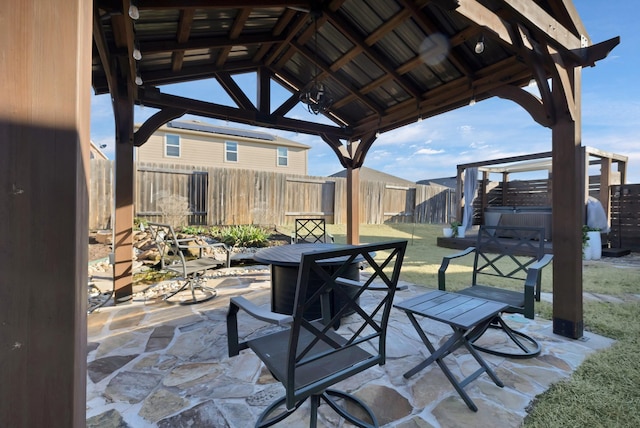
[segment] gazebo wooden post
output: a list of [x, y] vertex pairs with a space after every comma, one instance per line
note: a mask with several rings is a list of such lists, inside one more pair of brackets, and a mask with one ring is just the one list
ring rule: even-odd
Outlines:
[[115, 189], [114, 249], [114, 300], [116, 304], [125, 302], [131, 299], [133, 292], [133, 246], [134, 192], [133, 117], [133, 104], [131, 96], [131, 83], [122, 78], [120, 93], [114, 100], [114, 104], [116, 136]]
[[457, 166], [456, 187], [456, 195], [455, 218], [456, 221], [461, 222], [463, 215], [463, 201], [462, 197], [463, 193], [463, 176], [464, 168]]
[[618, 170], [620, 174], [620, 185], [625, 185], [626, 183], [626, 175], [627, 163], [625, 162], [618, 162], [617, 164], [618, 166]]
[[502, 205], [506, 207], [508, 200], [508, 189], [509, 173], [507, 172], [503, 172], [502, 175], [501, 194], [502, 192]]
[[581, 67], [558, 69], [564, 78], [555, 77], [552, 83], [552, 97], [558, 113], [556, 122], [552, 128], [552, 161], [554, 188], [552, 197], [553, 205], [552, 230], [554, 252], [553, 271], [553, 331], [557, 334], [576, 339], [582, 337], [583, 333], [582, 240], [581, 241], [585, 189], [584, 176], [584, 163], [581, 153], [581, 99], [580, 95], [581, 85]]
[[482, 170], [482, 184], [481, 207], [481, 224], [485, 224], [485, 215], [486, 209], [488, 205], [488, 192], [489, 176], [489, 172]]
[[92, 3], [84, 0], [55, 0], [45, 1], [16, 0], [4, 3], [2, 14], [3, 35], [0, 39], [0, 71], [4, 77], [0, 82], [2, 101], [0, 105], [0, 237], [0, 270], [1, 274], [0, 323], [0, 426], [5, 427], [86, 427], [87, 292], [90, 126], [90, 101], [92, 38]]
[[599, 199], [605, 211], [606, 217], [608, 219], [610, 219], [611, 210], [610, 187], [612, 182], [611, 177], [611, 172], [612, 162], [611, 158], [605, 157], [607, 158], [600, 158], [600, 165], [601, 169], [599, 189]]
[[354, 168], [349, 165], [346, 169], [347, 195], [347, 243], [356, 245], [359, 244], [360, 203], [360, 168]]
[[590, 158], [589, 154], [584, 146], [580, 146], [580, 158], [582, 162], [582, 171], [583, 181], [584, 185], [582, 189], [583, 193], [582, 226], [587, 224], [587, 220], [586, 203], [590, 194], [590, 178], [589, 174]]

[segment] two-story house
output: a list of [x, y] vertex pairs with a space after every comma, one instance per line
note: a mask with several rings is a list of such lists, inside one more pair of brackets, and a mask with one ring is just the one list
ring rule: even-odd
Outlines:
[[136, 149], [136, 161], [143, 162], [168, 163], [195, 166], [249, 169], [301, 175], [308, 175], [308, 150], [312, 147], [265, 132], [218, 126], [197, 121], [171, 121], [157, 130], [146, 143]]

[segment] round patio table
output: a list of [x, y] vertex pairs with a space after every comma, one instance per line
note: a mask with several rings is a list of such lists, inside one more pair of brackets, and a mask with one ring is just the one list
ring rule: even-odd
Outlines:
[[[270, 265], [271, 273], [271, 311], [291, 315], [293, 310], [298, 273], [302, 253], [351, 247], [347, 245], [325, 243], [308, 243], [306, 244], [296, 244], [271, 247], [260, 250], [253, 256], [256, 261]], [[356, 259], [343, 276], [348, 279], [359, 281], [360, 262], [363, 259]], [[344, 261], [343, 257], [319, 262], [331, 275]], [[330, 312], [332, 318], [344, 304], [339, 295], [331, 293], [330, 298]], [[321, 318], [321, 312], [320, 301], [306, 310], [304, 315], [305, 319], [310, 320]], [[307, 290], [308, 296], [315, 292], [322, 284], [321, 279], [317, 278], [311, 280]], [[353, 296], [358, 290], [350, 286], [347, 290], [348, 296]], [[346, 316], [354, 311], [347, 311]]]

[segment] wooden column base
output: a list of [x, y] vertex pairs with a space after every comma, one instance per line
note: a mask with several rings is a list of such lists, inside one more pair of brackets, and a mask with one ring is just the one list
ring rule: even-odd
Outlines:
[[578, 339], [582, 337], [584, 329], [583, 321], [575, 322], [554, 317], [553, 320], [553, 333], [558, 334], [562, 336], [574, 339]]

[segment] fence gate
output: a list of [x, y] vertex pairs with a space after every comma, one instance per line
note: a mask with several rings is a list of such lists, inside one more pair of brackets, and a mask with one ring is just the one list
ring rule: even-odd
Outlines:
[[385, 223], [408, 223], [415, 222], [414, 211], [416, 204], [416, 191], [415, 187], [410, 187], [387, 184], [384, 187], [384, 197], [382, 202], [383, 218]]
[[334, 223], [335, 182], [331, 180], [309, 178], [300, 176], [301, 177], [287, 177], [286, 183], [285, 223], [290, 224], [295, 223], [296, 218], [312, 217], [317, 218], [324, 218], [326, 222], [330, 224]]
[[184, 170], [141, 165], [137, 167], [136, 188], [136, 216], [143, 217], [149, 220], [169, 223], [175, 226], [184, 224], [195, 225], [207, 225], [207, 205], [208, 173], [204, 171]]

